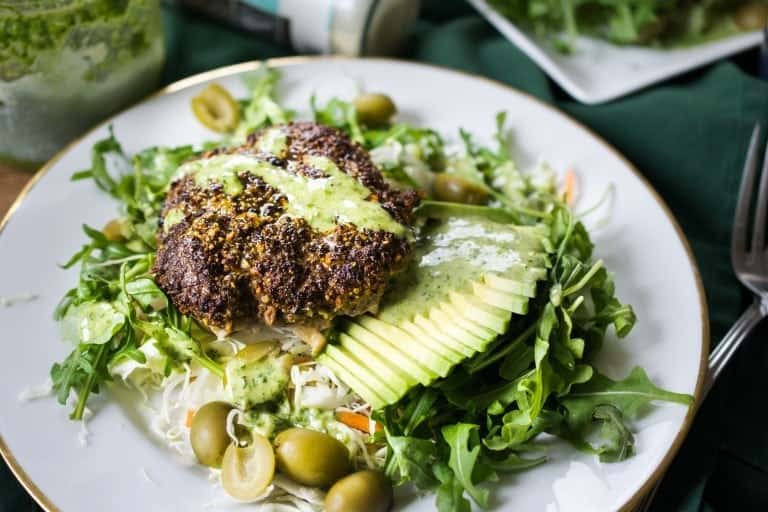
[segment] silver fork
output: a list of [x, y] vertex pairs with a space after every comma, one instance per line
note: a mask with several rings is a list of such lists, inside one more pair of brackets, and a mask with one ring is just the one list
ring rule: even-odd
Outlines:
[[[766, 147], [753, 223], [751, 241], [748, 247], [748, 236], [751, 205], [759, 159], [760, 127], [758, 123], [753, 130], [743, 172], [735, 215], [731, 241], [731, 262], [735, 273], [740, 282], [754, 294], [753, 302], [735, 323], [710, 355], [708, 361], [708, 373], [703, 392], [697, 407], [701, 404], [729, 361], [754, 328], [768, 315], [768, 250], [765, 245], [766, 231], [766, 219], [768, 212], [768, 144]], [[663, 475], [653, 488], [640, 502], [634, 512], [648, 512], [662, 479]]]

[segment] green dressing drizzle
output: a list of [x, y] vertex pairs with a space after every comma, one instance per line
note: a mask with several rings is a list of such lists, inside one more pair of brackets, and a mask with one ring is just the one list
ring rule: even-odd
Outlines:
[[177, 176], [192, 175], [197, 186], [204, 187], [214, 182], [222, 184], [225, 193], [234, 196], [242, 193], [244, 187], [238, 175], [245, 172], [259, 177], [270, 186], [279, 190], [289, 200], [284, 212], [286, 216], [305, 219], [312, 228], [322, 231], [334, 229], [337, 225], [350, 223], [361, 229], [389, 232], [401, 237], [407, 236], [409, 230], [394, 219], [378, 202], [370, 200], [371, 191], [356, 179], [340, 170], [331, 160], [325, 157], [306, 157], [305, 163], [324, 172], [327, 177], [313, 178], [293, 174], [251, 155], [237, 154], [226, 154], [188, 162], [180, 167]]

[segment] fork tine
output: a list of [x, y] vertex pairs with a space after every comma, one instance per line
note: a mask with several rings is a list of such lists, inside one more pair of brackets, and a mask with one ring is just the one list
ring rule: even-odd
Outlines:
[[760, 138], [760, 126], [758, 122], [753, 130], [742, 177], [737, 205], [734, 218], [734, 222], [731, 243], [731, 256], [732, 264], [735, 268], [741, 265], [741, 258], [746, 252], [746, 247], [750, 205], [754, 182], [754, 177], [757, 166], [758, 152], [758, 142]]
[[764, 246], [766, 227], [766, 217], [768, 213], [768, 143], [766, 146], [758, 194], [756, 214], [754, 224], [751, 251], [755, 253], [762, 252]]

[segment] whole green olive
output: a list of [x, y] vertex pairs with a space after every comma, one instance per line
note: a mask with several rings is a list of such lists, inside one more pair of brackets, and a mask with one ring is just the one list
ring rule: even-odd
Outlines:
[[354, 106], [357, 116], [358, 121], [363, 124], [370, 127], [378, 127], [387, 125], [392, 117], [397, 111], [395, 104], [389, 96], [379, 93], [369, 93], [358, 96], [354, 101]]
[[241, 447], [231, 443], [227, 449], [223, 458], [221, 477], [221, 482], [224, 489], [233, 498], [243, 501], [253, 501], [260, 498], [273, 479], [275, 468], [275, 458], [273, 448], [267, 439], [260, 435], [254, 434], [248, 446]]
[[467, 180], [457, 175], [443, 173], [439, 173], [435, 175], [433, 183], [433, 195], [437, 200], [470, 204], [484, 204], [487, 202], [489, 195], [488, 191], [482, 186]]
[[391, 484], [384, 474], [378, 471], [370, 470], [365, 470], [354, 473], [343, 478], [334, 484], [326, 495], [325, 502], [326, 512], [386, 512], [391, 506], [393, 499], [393, 490]]
[[755, 2], [742, 5], [734, 14], [733, 18], [735, 23], [742, 29], [747, 30], [755, 30], [765, 27], [768, 22], [768, 5]]
[[326, 434], [312, 430], [299, 428], [292, 428], [279, 433], [274, 442], [278, 469], [297, 482], [308, 486], [323, 487], [331, 484], [350, 472], [350, 457], [347, 448], [338, 440]]
[[226, 430], [226, 423], [227, 417], [232, 408], [230, 404], [219, 401], [207, 403], [196, 411], [191, 424], [190, 437], [191, 445], [194, 453], [200, 463], [215, 468], [220, 468], [225, 451], [232, 442]]

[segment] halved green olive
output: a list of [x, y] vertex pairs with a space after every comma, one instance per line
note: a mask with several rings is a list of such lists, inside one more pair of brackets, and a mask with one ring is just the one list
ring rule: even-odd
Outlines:
[[433, 195], [437, 200], [444, 201], [481, 205], [487, 202], [489, 195], [488, 191], [480, 185], [467, 180], [457, 175], [442, 173], [436, 173], [433, 183]]
[[235, 356], [236, 358], [246, 362], [250, 362], [257, 361], [263, 358], [271, 352], [278, 348], [278, 342], [257, 342], [259, 343], [250, 344], [238, 351]]
[[397, 111], [396, 107], [393, 101], [389, 96], [379, 93], [369, 93], [358, 96], [353, 102], [358, 121], [363, 124], [370, 127], [378, 127], [387, 125], [392, 117]]
[[272, 446], [266, 438], [254, 433], [250, 445], [243, 447], [232, 444], [227, 448], [223, 458], [221, 476], [222, 486], [229, 495], [236, 499], [243, 501], [253, 501], [259, 498], [272, 481], [274, 477], [275, 467], [275, 456]]
[[226, 430], [226, 419], [233, 406], [225, 402], [218, 401], [208, 403], [197, 410], [193, 418], [190, 433], [190, 440], [193, 451], [199, 462], [204, 465], [217, 468], [221, 466], [224, 453], [232, 442]]
[[240, 120], [240, 109], [239, 105], [226, 89], [216, 83], [212, 83], [191, 100], [192, 110], [199, 121], [204, 125], [212, 130], [223, 133], [232, 132], [237, 126]]
[[326, 512], [386, 512], [391, 506], [393, 499], [393, 492], [392, 485], [384, 474], [378, 471], [370, 470], [365, 470], [354, 473], [343, 478], [334, 484], [326, 495], [325, 502]]
[[733, 17], [734, 21], [741, 29], [748, 30], [754, 30], [764, 28], [768, 23], [768, 5], [759, 3], [748, 3], [743, 5], [735, 12]]
[[297, 482], [306, 485], [317, 487], [323, 487], [331, 484], [351, 471], [350, 459], [348, 450], [340, 441], [326, 434], [312, 430], [299, 428], [292, 428], [279, 433], [274, 442], [278, 469]]

